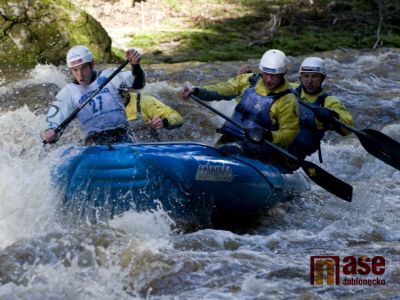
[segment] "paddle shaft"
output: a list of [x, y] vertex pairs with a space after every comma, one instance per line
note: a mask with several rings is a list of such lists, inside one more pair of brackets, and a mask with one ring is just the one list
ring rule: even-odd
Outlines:
[[[343, 127], [354, 133], [359, 139], [362, 145], [367, 152], [384, 162], [399, 170], [400, 170], [400, 143], [391, 138], [379, 131], [374, 130], [370, 129], [359, 130], [347, 124], [336, 118], [332, 118], [332, 122], [339, 126]], [[316, 109], [309, 104], [303, 101], [299, 100], [300, 104], [304, 106], [313, 111]]]
[[[203, 101], [197, 97], [193, 95], [189, 96], [197, 102], [215, 113], [223, 118], [229, 122], [230, 122], [239, 128], [243, 130], [243, 129], [240, 124], [233, 120], [232, 119], [221, 112], [217, 110]], [[278, 146], [267, 140], [264, 140], [265, 144], [266, 143], [277, 151], [281, 152], [283, 154], [298, 163], [302, 162], [297, 157], [284, 150]]]
[[[333, 194], [346, 201], [351, 202], [352, 196], [352, 186], [342, 181], [313, 163], [305, 160], [300, 160], [295, 156], [289, 153], [278, 146], [267, 140], [263, 141], [276, 151], [284, 155], [289, 158], [296, 163], [301, 166], [304, 171], [314, 182]], [[233, 124], [242, 130], [244, 130], [239, 123], [233, 120], [229, 117], [205, 103], [197, 97], [193, 95], [189, 96], [197, 102]]]
[[117, 75], [129, 62], [129, 60], [126, 60], [101, 84], [93, 91], [91, 95], [74, 110], [55, 130], [54, 129], [55, 133], [58, 133], [64, 130], [71, 122], [77, 115], [92, 99], [95, 96]]

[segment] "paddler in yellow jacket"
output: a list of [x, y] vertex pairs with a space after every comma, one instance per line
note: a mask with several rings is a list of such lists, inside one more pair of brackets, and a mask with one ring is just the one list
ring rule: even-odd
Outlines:
[[[302, 61], [299, 72], [301, 83], [290, 83], [295, 90], [298, 99], [309, 104], [314, 108], [313, 112], [300, 103], [299, 106], [300, 131], [289, 148], [289, 152], [302, 159], [318, 150], [319, 152], [320, 161], [322, 162], [320, 147], [320, 143], [324, 136], [326, 131], [330, 130], [334, 130], [343, 135], [347, 135], [351, 133], [347, 129], [339, 127], [333, 125], [332, 118], [336, 118], [349, 125], [353, 126], [352, 116], [337, 97], [323, 89], [323, 83], [326, 77], [326, 67], [323, 59], [316, 57], [308, 57]], [[239, 68], [238, 74], [242, 74], [251, 73], [251, 67], [244, 65]]]
[[[265, 52], [259, 63], [261, 74], [242, 74], [225, 82], [201, 88], [197, 87], [193, 88], [185, 87], [181, 90], [181, 95], [184, 100], [194, 95], [205, 101], [231, 100], [240, 95], [240, 101], [236, 107], [231, 118], [243, 128], [265, 128], [262, 140], [267, 140], [281, 147], [286, 148], [290, 145], [299, 131], [298, 105], [293, 90], [285, 78], [287, 70], [287, 57], [281, 50], [272, 49]], [[216, 146], [223, 145], [220, 149], [229, 153], [241, 153], [265, 161], [276, 161], [272, 157], [275, 152], [271, 147], [262, 142], [256, 143], [252, 137], [247, 135], [253, 130], [244, 131], [226, 120], [223, 127], [217, 131], [222, 135]]]
[[163, 103], [152, 96], [127, 90], [121, 89], [120, 90], [125, 102], [125, 111], [131, 128], [135, 132], [135, 136], [138, 141], [160, 140], [157, 131], [163, 128], [169, 130], [180, 127], [183, 123], [183, 118], [178, 112]]
[[338, 98], [331, 93], [326, 92], [323, 88], [322, 84], [326, 77], [326, 67], [323, 59], [316, 57], [308, 57], [302, 63], [299, 70], [300, 76], [300, 84], [292, 84], [299, 99], [304, 102], [312, 106], [313, 111], [301, 104], [299, 104], [300, 125], [301, 129], [289, 149], [291, 153], [302, 159], [318, 150], [319, 152], [320, 161], [322, 162], [322, 158], [320, 150], [320, 142], [323, 138], [327, 130], [334, 130], [343, 135], [351, 134], [349, 130], [334, 125], [333, 117], [353, 127], [352, 116]]

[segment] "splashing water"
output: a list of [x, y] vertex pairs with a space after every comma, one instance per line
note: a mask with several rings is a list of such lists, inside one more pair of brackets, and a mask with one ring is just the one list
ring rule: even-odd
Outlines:
[[[360, 299], [397, 298], [400, 291], [400, 222], [398, 216], [400, 209], [400, 173], [367, 153], [354, 135], [343, 138], [330, 134], [322, 146], [324, 163], [321, 167], [354, 186], [354, 195], [352, 204], [339, 200], [316, 185], [310, 191], [289, 202], [279, 205], [270, 211], [260, 225], [240, 233], [210, 229], [184, 234], [173, 231], [174, 223], [163, 209], [141, 213], [129, 211], [105, 224], [90, 225], [61, 222], [59, 207], [62, 202], [62, 193], [52, 186], [51, 168], [59, 163], [59, 153], [63, 148], [81, 141], [79, 129], [73, 122], [56, 145], [41, 146], [40, 134], [45, 128], [45, 113], [50, 102], [57, 92], [70, 79], [66, 69], [45, 65], [38, 65], [32, 70], [24, 70], [19, 73], [3, 70], [0, 74], [0, 230], [0, 299], [126, 299], [148, 297], [154, 299], [240, 299], [349, 298]], [[383, 132], [400, 142], [400, 127], [398, 123], [400, 94], [398, 69], [400, 58], [400, 51], [396, 49], [384, 49], [368, 53], [327, 52], [323, 54], [329, 70], [326, 86], [340, 98], [353, 114], [357, 128], [372, 128]], [[211, 145], [218, 138], [214, 129], [223, 123], [219, 118], [192, 102], [179, 101], [178, 93], [183, 83], [194, 85], [212, 84], [235, 76], [238, 66], [245, 63], [256, 69], [258, 60], [244, 62], [206, 63], [149, 66], [148, 83], [143, 92], [154, 96], [181, 112], [186, 123], [173, 134], [172, 139], [203, 142]], [[366, 256], [382, 256], [386, 259], [385, 285], [365, 286], [328, 285], [312, 286], [309, 281], [311, 255]], [[301, 58], [290, 57], [289, 80], [296, 81]], [[222, 101], [213, 105], [229, 115], [235, 103]], [[315, 154], [310, 160], [319, 165], [318, 158]]]

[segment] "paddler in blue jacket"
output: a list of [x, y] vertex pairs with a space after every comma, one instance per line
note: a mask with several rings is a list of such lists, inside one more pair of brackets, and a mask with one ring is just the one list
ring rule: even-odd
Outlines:
[[299, 99], [304, 102], [311, 105], [314, 109], [313, 111], [299, 103], [300, 121], [300, 131], [289, 148], [289, 152], [302, 159], [318, 150], [321, 162], [320, 143], [324, 136], [326, 131], [330, 130], [334, 130], [344, 136], [351, 133], [347, 129], [332, 125], [334, 117], [353, 127], [352, 116], [339, 99], [331, 93], [326, 92], [323, 88], [322, 85], [326, 77], [326, 67], [323, 59], [316, 57], [307, 57], [302, 63], [299, 70], [300, 76], [300, 84], [292, 84]]
[[[285, 75], [287, 71], [287, 56], [281, 51], [274, 48], [265, 52], [260, 61], [259, 66], [261, 72], [257, 74], [241, 74], [225, 82], [201, 88], [197, 87], [193, 88], [185, 87], [181, 90], [181, 95], [184, 100], [194, 95], [205, 101], [231, 100], [240, 95], [240, 101], [235, 108], [232, 119], [246, 129], [255, 128], [265, 128], [262, 140], [267, 140], [281, 147], [286, 148], [290, 145], [299, 131], [298, 107], [294, 91], [285, 79]], [[274, 153], [269, 146], [262, 142], [257, 143], [245, 133], [251, 133], [251, 130], [245, 132], [227, 120], [219, 131], [222, 135], [217, 144], [224, 151], [241, 153], [264, 161], [275, 162]]]
[[[139, 64], [141, 56], [134, 48], [127, 51], [126, 56], [132, 67], [132, 71], [123, 71], [119, 73], [78, 113], [77, 117], [84, 135], [84, 140], [86, 145], [119, 143], [132, 141], [128, 132], [129, 124], [126, 116], [122, 98], [118, 90], [121, 85], [126, 85], [134, 89], [141, 89], [144, 85], [144, 73]], [[78, 45], [73, 47], [68, 51], [66, 59], [69, 68], [74, 78], [73, 82], [69, 83], [56, 95], [56, 99], [52, 104], [47, 115], [48, 129], [42, 134], [42, 138], [45, 142], [50, 143], [57, 141], [63, 132], [55, 133], [55, 129], [83, 102], [109, 77], [113, 71], [111, 68], [100, 72], [94, 70], [94, 62], [92, 54], [88, 48], [82, 45]]]

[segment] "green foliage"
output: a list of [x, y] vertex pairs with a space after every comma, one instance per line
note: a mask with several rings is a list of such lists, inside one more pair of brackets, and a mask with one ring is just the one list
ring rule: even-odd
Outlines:
[[[168, 10], [172, 15], [161, 23], [166, 29], [160, 31], [154, 30], [140, 31], [133, 34], [131, 46], [143, 49], [144, 61], [153, 62], [180, 62], [190, 60], [207, 61], [230, 60], [245, 60], [251, 58], [258, 58], [268, 48], [278, 48], [290, 55], [302, 55], [308, 53], [336, 49], [340, 47], [349, 48], [373, 48], [378, 41], [378, 45], [400, 47], [399, 26], [400, 1], [383, 0], [358, 0], [350, 1], [340, 0], [336, 1], [326, 0], [303, 1], [293, 0], [201, 0], [195, 1], [159, 0], [160, 8]], [[277, 23], [273, 23], [274, 17]]]
[[114, 62], [120, 62], [124, 60], [125, 58], [125, 52], [121, 49], [113, 47], [112, 48], [112, 56], [111, 61]]

